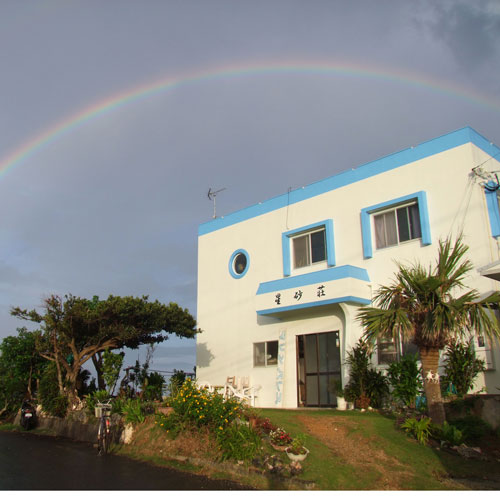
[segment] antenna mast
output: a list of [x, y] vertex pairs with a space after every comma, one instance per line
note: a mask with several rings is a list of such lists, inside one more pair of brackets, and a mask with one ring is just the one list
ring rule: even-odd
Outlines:
[[222, 188], [216, 191], [212, 191], [212, 190], [210, 187], [208, 193], [208, 198], [213, 201], [213, 208], [214, 206], [213, 215], [214, 220], [216, 217], [216, 197], [218, 193], [226, 189], [227, 188]]

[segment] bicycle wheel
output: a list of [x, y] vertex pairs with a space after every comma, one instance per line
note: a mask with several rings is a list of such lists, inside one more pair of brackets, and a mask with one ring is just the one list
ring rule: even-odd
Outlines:
[[103, 438], [104, 436], [103, 445], [103, 453], [106, 454], [108, 453], [110, 442], [111, 437], [110, 432], [110, 424], [109, 419], [106, 419], [106, 420], [103, 426], [104, 427]]
[[106, 432], [104, 423], [102, 419], [101, 419], [99, 424], [98, 433], [98, 454], [100, 455], [105, 454], [107, 450], [105, 441], [106, 439]]

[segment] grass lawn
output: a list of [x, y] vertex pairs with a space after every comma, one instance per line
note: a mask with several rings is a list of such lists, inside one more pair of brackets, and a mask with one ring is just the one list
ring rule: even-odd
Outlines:
[[463, 480], [477, 482], [495, 478], [499, 480], [500, 464], [496, 461], [468, 460], [449, 452], [421, 445], [396, 428], [394, 419], [372, 412], [321, 410], [261, 410], [262, 415], [292, 434], [305, 434], [305, 446], [311, 451], [304, 464], [302, 479], [314, 482], [319, 490], [423, 490], [468, 489]]

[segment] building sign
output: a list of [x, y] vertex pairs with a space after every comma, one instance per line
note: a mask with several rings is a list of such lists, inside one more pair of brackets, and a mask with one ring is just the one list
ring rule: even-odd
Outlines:
[[278, 359], [276, 377], [276, 392], [275, 405], [282, 407], [283, 405], [284, 374], [285, 349], [286, 347], [286, 331], [282, 331], [279, 336], [278, 349]]

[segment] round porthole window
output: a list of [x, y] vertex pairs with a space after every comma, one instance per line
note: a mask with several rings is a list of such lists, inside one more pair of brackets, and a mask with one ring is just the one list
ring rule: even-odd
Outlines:
[[230, 259], [229, 264], [229, 272], [233, 278], [238, 279], [244, 276], [248, 270], [250, 262], [249, 255], [245, 250], [239, 249], [233, 253]]

